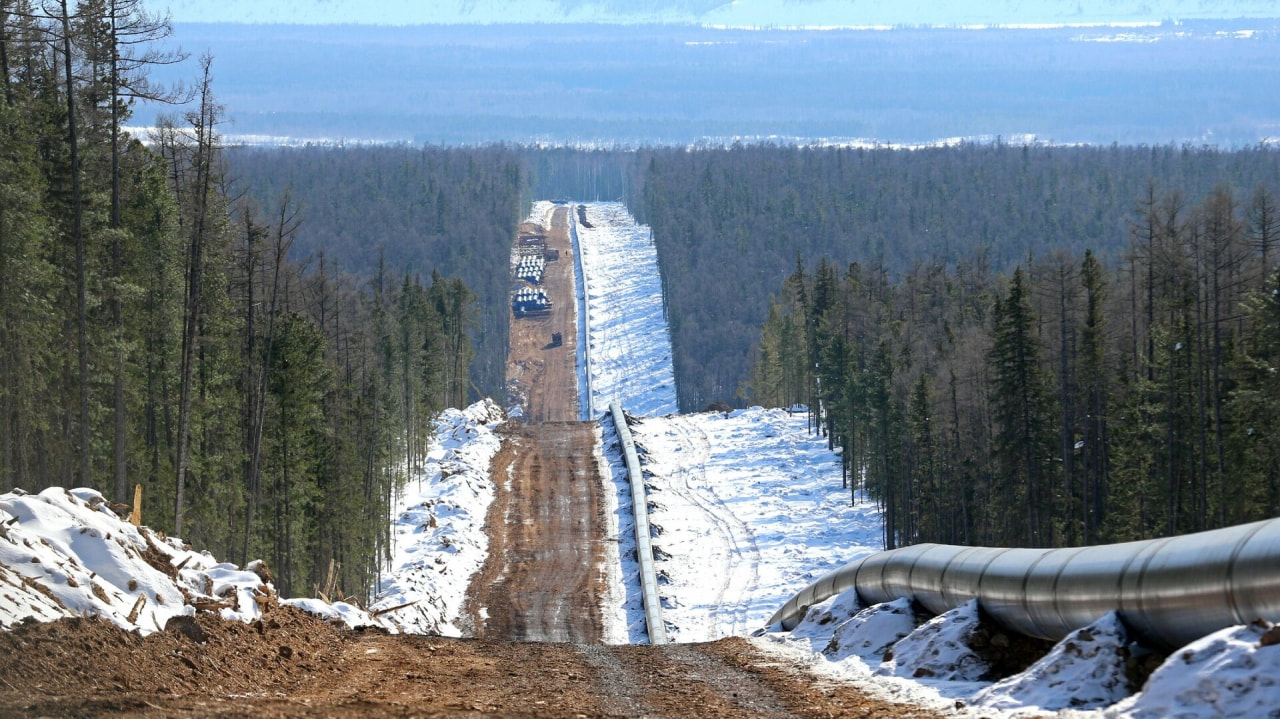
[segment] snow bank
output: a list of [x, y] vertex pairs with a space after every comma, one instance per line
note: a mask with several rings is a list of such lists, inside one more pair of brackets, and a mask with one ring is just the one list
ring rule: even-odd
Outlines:
[[971, 701], [975, 706], [1011, 710], [1055, 711], [1061, 709], [1091, 709], [1107, 707], [1129, 696], [1131, 692], [1125, 671], [1130, 641], [1126, 628], [1114, 612], [1110, 612], [1089, 626], [1073, 632], [1056, 645], [1046, 656], [1021, 673], [998, 682], [978, 692]]
[[925, 678], [949, 681], [979, 681], [990, 671], [987, 662], [970, 648], [969, 639], [981, 624], [977, 601], [971, 600], [965, 604], [930, 620], [893, 646], [891, 656], [882, 663], [876, 674], [912, 678]]
[[1193, 642], [1170, 656], [1152, 675], [1140, 693], [1116, 705], [1106, 713], [1108, 717], [1135, 719], [1239, 717], [1274, 717], [1280, 715], [1280, 629], [1256, 623], [1225, 629]]
[[[147, 634], [163, 629], [169, 618], [215, 610], [223, 619], [249, 622], [261, 617], [261, 607], [276, 596], [265, 564], [255, 561], [242, 568], [194, 550], [145, 526], [137, 528], [120, 517], [97, 490], [51, 488], [34, 496], [18, 490], [0, 496], [0, 628], [28, 619], [50, 621], [65, 617], [98, 616], [123, 628]], [[282, 602], [352, 626], [374, 625], [408, 631], [451, 630], [471, 573], [485, 560], [484, 516], [493, 494], [487, 473], [489, 460], [499, 447], [491, 427], [502, 419], [502, 411], [489, 400], [462, 411], [450, 410], [443, 413], [427, 470], [409, 487], [395, 529], [397, 562], [375, 609], [416, 602], [412, 607], [378, 617], [344, 602], [330, 604], [317, 599], [287, 599]]]
[[220, 563], [209, 553], [191, 551], [175, 538], [167, 538], [147, 527], [135, 527], [112, 510], [103, 496], [93, 489], [50, 488], [34, 496], [18, 490], [0, 496], [0, 626], [8, 627], [27, 618], [46, 621], [75, 616], [100, 616], [127, 630], [137, 630], [144, 634], [160, 630], [172, 616], [194, 615], [197, 609], [216, 611], [227, 620], [252, 621], [261, 615], [260, 605], [275, 594], [264, 566], [258, 561], [242, 569], [232, 564]]
[[425, 465], [407, 483], [396, 507], [392, 529], [393, 551], [389, 571], [369, 609], [400, 632], [460, 636], [470, 629], [459, 621], [470, 577], [483, 565], [489, 550], [483, 523], [496, 492], [489, 475], [490, 462], [502, 444], [494, 430], [506, 417], [494, 401], [486, 399], [463, 410], [446, 409], [437, 420], [436, 434]]
[[585, 205], [590, 229], [578, 221], [577, 230], [590, 331], [588, 342], [591, 369], [590, 388], [595, 408], [602, 413], [611, 401], [619, 401], [632, 416], [657, 416], [678, 411], [669, 329], [665, 318], [657, 254], [647, 226], [637, 224], [622, 203], [594, 203]]
[[[957, 716], [1004, 717], [1044, 716], [1048, 712], [1073, 719], [1134, 719], [1280, 716], [1280, 628], [1261, 623], [1228, 628], [1192, 643], [1171, 655], [1150, 677], [1140, 693], [1133, 694], [1126, 665], [1146, 651], [1137, 644], [1115, 612], [1105, 615], [1090, 626], [1071, 633], [1026, 670], [993, 683], [982, 679], [991, 667], [970, 645], [982, 642], [980, 613], [975, 600], [910, 630], [914, 616], [906, 599], [861, 609], [853, 589], [811, 607], [792, 632], [775, 631], [755, 641], [762, 650], [808, 666], [817, 675], [852, 684], [875, 696]], [[877, 655], [892, 641], [884, 662]], [[911, 633], [894, 641], [904, 630]]]
[[830, 661], [839, 662], [852, 657], [878, 664], [902, 640], [915, 632], [915, 613], [911, 600], [899, 599], [875, 605], [863, 610], [838, 626], [822, 652]]
[[531, 209], [529, 215], [524, 222], [529, 223], [538, 224], [546, 231], [550, 229], [551, 225], [551, 217], [556, 207], [555, 203], [545, 200], [540, 200], [532, 203]]
[[370, 612], [356, 605], [341, 601], [330, 603], [314, 598], [292, 598], [281, 602], [333, 622], [339, 622], [351, 628], [370, 626], [375, 626], [390, 630], [394, 629], [386, 623], [372, 616]]
[[801, 621], [790, 633], [790, 639], [797, 641], [807, 641], [812, 651], [820, 651], [830, 644], [834, 630], [861, 611], [862, 607], [855, 588], [838, 594], [810, 607]]
[[646, 473], [655, 546], [662, 551], [657, 567], [666, 580], [660, 587], [671, 641], [704, 641], [748, 633], [760, 627], [790, 595], [816, 577], [844, 563], [881, 549], [882, 517], [877, 507], [859, 495], [857, 506], [850, 506], [851, 490], [842, 489], [840, 457], [828, 449], [825, 438], [809, 435], [805, 415], [755, 408], [727, 413], [708, 413], [645, 419], [632, 428]]

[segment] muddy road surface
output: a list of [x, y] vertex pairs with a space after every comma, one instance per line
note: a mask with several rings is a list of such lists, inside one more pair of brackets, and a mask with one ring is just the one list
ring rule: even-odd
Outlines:
[[[521, 236], [544, 235], [547, 250], [558, 254], [558, 259], [546, 262], [544, 278], [538, 287], [546, 292], [552, 303], [551, 312], [544, 314], [519, 317], [512, 313], [509, 352], [507, 368], [508, 404], [521, 404], [527, 422], [574, 421], [579, 419], [578, 390], [576, 367], [577, 336], [573, 248], [569, 232], [570, 206], [558, 206], [552, 213], [549, 228], [533, 222], [520, 225]], [[552, 343], [553, 334], [561, 335], [562, 343], [557, 346]]]
[[[601, 601], [606, 590], [603, 567], [604, 519], [599, 499], [603, 487], [595, 461], [593, 424], [577, 422], [579, 409], [576, 364], [576, 311], [573, 248], [569, 232], [570, 206], [558, 206], [550, 214], [550, 227], [528, 222], [520, 226], [520, 238], [544, 237], [548, 254], [555, 252], [559, 259], [548, 262], [540, 287], [552, 299], [552, 312], [541, 316], [512, 316], [512, 338], [508, 363], [508, 387], [514, 400], [523, 406], [523, 417], [502, 428], [503, 448], [493, 460], [490, 473], [498, 493], [486, 519], [490, 553], [485, 565], [471, 581], [466, 612], [477, 638], [592, 644], [601, 640]], [[550, 342], [553, 333], [559, 333], [563, 343], [557, 346]]]
[[492, 463], [492, 477], [498, 491], [486, 521], [491, 545], [488, 561], [472, 581], [467, 605], [477, 637], [530, 641], [593, 643], [601, 638], [601, 602], [606, 590], [603, 567], [604, 519], [599, 501], [601, 485], [594, 454], [595, 437], [591, 423], [551, 422], [535, 424], [509, 423], [502, 431], [503, 447]]
[[667, 647], [582, 645], [388, 635], [345, 631], [295, 610], [273, 606], [260, 624], [246, 625], [205, 616], [187, 626], [140, 638], [99, 620], [66, 620], [50, 624], [26, 625], [0, 635], [0, 717], [251, 717], [258, 719], [293, 717], [690, 717], [933, 717], [914, 708], [872, 699], [847, 686], [821, 685], [798, 670], [763, 654], [743, 639]]

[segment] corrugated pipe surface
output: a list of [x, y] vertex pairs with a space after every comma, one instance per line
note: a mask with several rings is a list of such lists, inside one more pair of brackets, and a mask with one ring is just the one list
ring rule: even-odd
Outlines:
[[668, 643], [663, 622], [650, 536], [650, 526], [647, 514], [647, 500], [643, 473], [640, 466], [633, 439], [629, 430], [621, 404], [615, 401], [609, 406], [625, 459], [633, 506], [637, 559], [640, 569], [642, 598], [650, 644], [658, 645]]
[[828, 573], [794, 595], [768, 622], [789, 629], [799, 623], [808, 607], [854, 587], [862, 603], [868, 605], [909, 597], [938, 615], [975, 598], [990, 616], [1008, 628], [1030, 636], [1057, 640], [1115, 609], [1129, 626], [1151, 641], [1175, 648], [1223, 628], [1259, 619], [1280, 622], [1280, 518], [1171, 538], [1090, 547], [1057, 549], [1010, 549], [924, 544], [874, 554]]

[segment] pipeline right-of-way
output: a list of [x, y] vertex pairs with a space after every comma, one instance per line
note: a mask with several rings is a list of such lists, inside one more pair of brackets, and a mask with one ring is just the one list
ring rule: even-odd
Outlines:
[[808, 607], [854, 587], [864, 606], [909, 597], [938, 615], [976, 598], [984, 611], [1007, 628], [1034, 637], [1057, 640], [1113, 611], [1144, 638], [1167, 647], [1178, 647], [1220, 629], [1257, 620], [1280, 621], [1280, 518], [1170, 538], [1079, 548], [1047, 549], [1013, 549], [923, 544], [873, 554], [824, 575], [793, 596], [768, 622], [789, 630], [799, 623]]

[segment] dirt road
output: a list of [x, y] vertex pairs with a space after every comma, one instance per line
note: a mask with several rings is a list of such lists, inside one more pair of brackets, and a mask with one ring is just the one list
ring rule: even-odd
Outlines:
[[[574, 293], [574, 256], [569, 231], [569, 206], [559, 206], [553, 212], [549, 228], [529, 222], [520, 226], [521, 235], [543, 234], [546, 238], [546, 248], [558, 252], [558, 260], [546, 262], [544, 281], [540, 284], [552, 301], [551, 312], [542, 316], [512, 317], [507, 376], [510, 403], [522, 403], [525, 420], [531, 423], [573, 421], [578, 419], [577, 377], [575, 359], [577, 337], [575, 321], [576, 307]], [[563, 343], [559, 346], [552, 346], [552, 333], [560, 333]]]
[[[601, 482], [594, 458], [593, 425], [574, 421], [578, 418], [573, 248], [569, 235], [569, 206], [555, 207], [549, 228], [528, 222], [519, 229], [522, 236], [546, 235], [546, 248], [559, 254], [559, 260], [548, 262], [541, 287], [552, 300], [552, 311], [544, 316], [513, 317], [507, 383], [524, 407], [524, 421], [509, 423], [503, 431], [504, 447], [492, 463], [492, 477], [498, 493], [486, 519], [491, 551], [483, 569], [472, 579], [467, 608], [475, 636], [492, 639], [589, 643], [601, 640], [601, 600], [606, 589], [602, 570], [604, 523], [599, 501]], [[551, 346], [552, 332], [562, 335], [563, 345]]]
[[499, 492], [488, 514], [487, 530], [490, 538], [490, 557], [472, 581], [468, 604], [477, 637], [515, 640], [591, 643], [601, 640], [601, 601], [606, 589], [600, 564], [604, 553], [603, 517], [598, 502], [600, 482], [594, 457], [594, 435], [590, 423], [509, 424], [502, 432], [504, 447], [494, 459], [492, 475]]
[[0, 634], [0, 717], [126, 716], [133, 717], [335, 717], [692, 717], [925, 717], [931, 714], [869, 698], [849, 687], [821, 684], [763, 655], [741, 638], [700, 645], [617, 646], [448, 639], [347, 632], [291, 609], [274, 607], [258, 625], [224, 622], [207, 615], [181, 630], [166, 631], [142, 639], [94, 619], [25, 626]]

